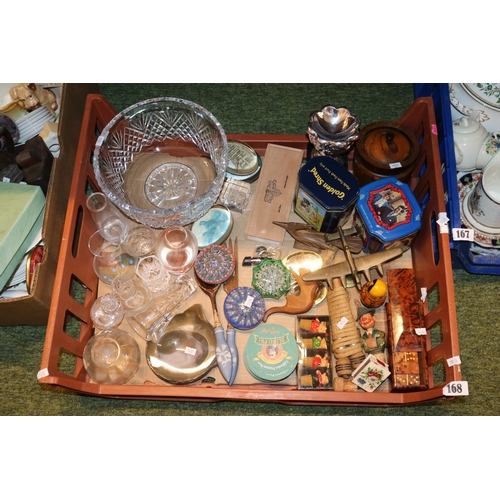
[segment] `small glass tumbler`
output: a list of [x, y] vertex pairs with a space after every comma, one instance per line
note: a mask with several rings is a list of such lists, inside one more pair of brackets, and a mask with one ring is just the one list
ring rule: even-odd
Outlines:
[[137, 226], [130, 229], [124, 240], [123, 245], [128, 253], [136, 257], [142, 257], [154, 253], [156, 238], [156, 233], [150, 227], [144, 226]]
[[114, 279], [111, 285], [113, 291], [120, 300], [124, 310], [124, 315], [129, 315], [147, 306], [151, 298], [151, 293], [147, 286], [138, 279], [124, 275], [120, 275]]
[[113, 293], [108, 293], [96, 299], [93, 304], [90, 311], [91, 318], [95, 326], [101, 329], [111, 328], [119, 325], [124, 316], [124, 309], [119, 296]]
[[111, 284], [114, 278], [121, 275], [134, 276], [137, 262], [137, 258], [128, 254], [123, 248], [119, 240], [117, 239], [111, 241], [106, 239], [98, 229], [89, 239], [88, 246], [94, 257], [93, 263], [94, 271], [101, 280], [106, 283]]
[[86, 204], [92, 218], [104, 237], [109, 240], [113, 240], [117, 238], [124, 239], [129, 230], [129, 224], [126, 218], [109, 200], [102, 192], [97, 192], [88, 196], [87, 199]]
[[139, 257], [136, 269], [136, 274], [147, 286], [153, 295], [154, 294], [161, 293], [169, 284], [171, 280], [171, 276], [167, 271], [166, 267], [160, 260], [157, 255], [148, 255], [150, 256]]

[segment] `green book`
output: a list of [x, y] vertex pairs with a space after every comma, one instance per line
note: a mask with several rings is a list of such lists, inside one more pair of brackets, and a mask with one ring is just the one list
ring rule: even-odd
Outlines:
[[16, 183], [0, 182], [0, 289], [1, 291], [21, 262], [25, 254], [29, 249], [34, 237], [42, 228], [45, 203], [45, 197], [40, 187]]

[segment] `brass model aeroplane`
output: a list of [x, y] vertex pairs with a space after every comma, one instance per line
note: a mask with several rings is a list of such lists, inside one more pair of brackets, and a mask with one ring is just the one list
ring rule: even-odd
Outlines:
[[402, 255], [403, 251], [401, 248], [392, 248], [375, 253], [353, 258], [343, 232], [342, 228], [339, 228], [340, 237], [343, 244], [346, 257], [345, 261], [322, 268], [305, 274], [301, 277], [305, 281], [309, 281], [326, 280], [330, 287], [333, 288], [333, 278], [340, 278], [344, 287], [346, 287], [346, 276], [351, 275], [358, 290], [361, 290], [360, 272], [364, 275], [368, 281], [370, 280], [369, 269], [376, 267], [381, 277], [383, 274], [382, 264], [386, 262]]

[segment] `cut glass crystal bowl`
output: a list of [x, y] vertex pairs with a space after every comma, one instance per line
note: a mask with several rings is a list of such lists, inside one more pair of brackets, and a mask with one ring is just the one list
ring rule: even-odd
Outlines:
[[108, 199], [130, 218], [149, 227], [162, 228], [187, 225], [200, 218], [214, 205], [221, 191], [228, 161], [228, 148], [226, 135], [219, 121], [209, 112], [197, 104], [179, 98], [154, 98], [134, 104], [121, 112], [108, 123], [97, 140], [93, 158], [93, 167], [98, 184]]

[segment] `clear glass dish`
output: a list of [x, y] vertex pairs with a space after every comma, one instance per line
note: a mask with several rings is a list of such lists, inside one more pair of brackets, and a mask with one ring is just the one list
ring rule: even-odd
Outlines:
[[94, 382], [102, 384], [124, 384], [131, 380], [139, 369], [141, 356], [139, 346], [133, 337], [126, 331], [116, 328], [109, 328], [94, 335], [87, 343], [83, 355], [83, 361], [85, 369]]
[[215, 117], [201, 106], [186, 100], [174, 98], [155, 98], [132, 105], [113, 118], [103, 130], [97, 141], [93, 159], [93, 168], [100, 188], [113, 204], [133, 220], [150, 227], [159, 228], [188, 225], [202, 216], [214, 205], [220, 193], [225, 177], [228, 160], [228, 147], [226, 135], [221, 125]]

